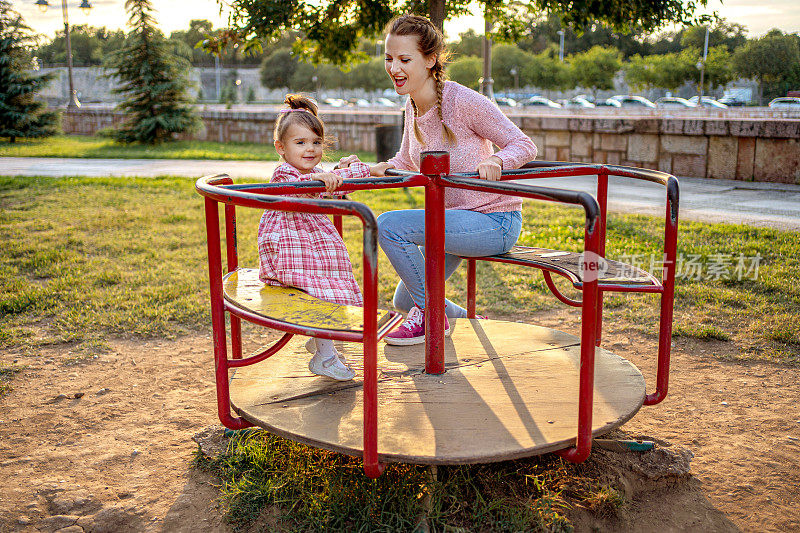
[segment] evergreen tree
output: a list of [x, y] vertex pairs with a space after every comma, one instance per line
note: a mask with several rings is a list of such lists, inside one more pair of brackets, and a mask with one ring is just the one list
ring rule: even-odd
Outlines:
[[172, 54], [165, 38], [156, 28], [150, 0], [127, 0], [125, 6], [129, 16], [129, 25], [133, 28], [123, 48], [111, 56], [109, 65], [122, 84], [113, 91], [127, 96], [117, 107], [126, 113], [125, 123], [112, 134], [118, 141], [126, 143], [136, 142], [153, 144], [171, 138], [173, 134], [196, 131], [200, 126], [200, 121], [192, 106], [188, 90], [190, 84], [185, 75], [189, 68], [188, 62]]
[[57, 131], [58, 113], [46, 110], [46, 104], [34, 98], [36, 92], [45, 86], [53, 76], [47, 75], [35, 75], [27, 72], [32, 62], [26, 46], [31, 43], [30, 28], [25, 25], [20, 14], [13, 10], [8, 0], [0, 0], [0, 138], [7, 138], [13, 143], [17, 137], [27, 138], [49, 136]]

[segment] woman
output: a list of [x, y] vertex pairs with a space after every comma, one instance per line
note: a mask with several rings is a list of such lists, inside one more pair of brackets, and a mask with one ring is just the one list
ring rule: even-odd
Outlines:
[[[408, 95], [405, 111], [405, 126], [400, 150], [394, 158], [370, 168], [373, 175], [383, 175], [388, 167], [418, 171], [420, 151], [440, 150], [449, 151], [451, 172], [477, 172], [482, 179], [499, 180], [502, 169], [517, 168], [535, 158], [537, 151], [532, 141], [503, 114], [496, 105], [482, 95], [457, 83], [445, 80], [444, 66], [447, 58], [443, 35], [428, 19], [414, 15], [403, 15], [392, 20], [387, 27], [385, 42], [385, 67], [398, 95]], [[521, 230], [521, 199], [511, 196], [447, 188], [445, 194], [445, 275], [449, 278], [461, 262], [460, 256], [484, 256], [505, 253], [515, 244]], [[395, 345], [419, 344], [425, 341], [424, 319], [425, 289], [424, 257], [419, 247], [424, 244], [424, 210], [401, 210], [383, 213], [378, 219], [380, 244], [401, 279], [394, 296], [394, 307], [408, 312], [405, 322], [385, 337], [387, 343]], [[448, 318], [466, 317], [466, 309], [446, 300], [445, 335], [450, 333]], [[492, 143], [501, 149], [493, 154]]]

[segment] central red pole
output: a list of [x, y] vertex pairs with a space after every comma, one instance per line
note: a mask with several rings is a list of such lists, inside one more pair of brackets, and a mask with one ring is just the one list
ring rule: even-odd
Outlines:
[[429, 178], [425, 191], [425, 271], [426, 277], [425, 290], [426, 374], [440, 374], [445, 372], [444, 359], [445, 281], [444, 261], [445, 247], [445, 236], [444, 232], [445, 220], [444, 193], [445, 189], [440, 183], [438, 177], [449, 173], [449, 152], [425, 152], [421, 153], [420, 168], [421, 173]]

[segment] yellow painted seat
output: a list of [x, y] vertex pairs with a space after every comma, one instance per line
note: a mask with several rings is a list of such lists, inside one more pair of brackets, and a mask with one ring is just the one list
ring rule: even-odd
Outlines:
[[[241, 268], [223, 276], [223, 292], [225, 300], [232, 305], [262, 317], [289, 324], [303, 327], [361, 333], [363, 329], [363, 307], [344, 305], [319, 299], [299, 289], [267, 285], [260, 281], [257, 268]], [[379, 329], [391, 319], [391, 314], [384, 310], [378, 310], [378, 325]]]

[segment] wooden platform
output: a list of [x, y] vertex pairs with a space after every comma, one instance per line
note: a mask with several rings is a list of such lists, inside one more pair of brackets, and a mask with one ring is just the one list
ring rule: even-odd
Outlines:
[[[546, 453], [572, 445], [577, 434], [577, 412], [579, 352], [578, 338], [558, 331], [527, 324], [500, 321], [458, 319], [452, 337], [446, 339], [446, 373], [439, 375], [424, 374], [424, 346], [398, 347], [379, 344], [379, 408], [378, 450], [382, 460], [426, 464], [486, 463]], [[362, 366], [361, 344], [339, 344], [358, 375], [354, 381], [338, 382], [311, 374], [306, 368], [310, 355], [304, 350], [305, 337], [295, 337], [282, 352], [262, 363], [237, 370], [231, 381], [231, 399], [239, 415], [273, 433], [318, 447], [358, 456], [362, 453]], [[645, 381], [635, 365], [599, 347], [596, 356], [593, 435], [601, 435], [626, 422], [640, 409], [645, 395]]]

